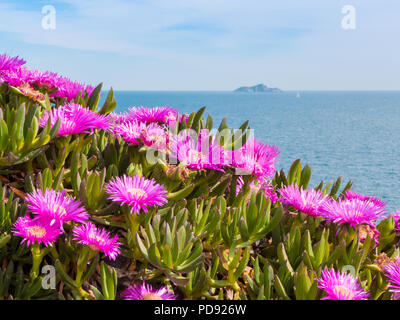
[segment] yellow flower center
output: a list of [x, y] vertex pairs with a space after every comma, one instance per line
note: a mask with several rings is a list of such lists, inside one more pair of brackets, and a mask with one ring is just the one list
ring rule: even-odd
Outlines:
[[38, 238], [43, 238], [46, 234], [47, 233], [45, 228], [40, 226], [30, 226], [32, 227], [28, 227], [27, 230], [28, 234], [32, 236], [36, 236]]
[[[92, 240], [96, 241], [101, 244], [102, 243], [104, 243], [104, 239], [101, 237], [97, 235], [89, 235], [89, 238]], [[95, 244], [93, 243], [89, 245], [90, 248], [95, 251], [99, 251], [101, 249]]]
[[152, 293], [146, 293], [148, 294], [144, 294], [142, 297], [142, 300], [164, 300], [161, 297], [156, 294]]
[[135, 188], [131, 188], [127, 190], [128, 193], [135, 197], [141, 197], [145, 195], [146, 195], [146, 191], [142, 190], [144, 189]]
[[344, 286], [340, 285], [336, 285], [335, 287], [334, 285], [334, 290], [333, 290], [336, 295], [341, 295], [341, 297], [346, 297], [346, 299], [351, 300], [353, 299], [354, 295], [354, 293], [348, 288]]

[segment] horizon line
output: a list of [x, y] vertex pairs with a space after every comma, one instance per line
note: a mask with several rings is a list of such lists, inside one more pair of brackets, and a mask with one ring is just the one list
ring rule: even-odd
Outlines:
[[400, 92], [400, 89], [308, 89], [304, 90], [300, 89], [294, 89], [284, 90], [280, 88], [281, 92], [235, 92], [236, 89], [232, 90], [215, 90], [217, 89], [209, 90], [205, 89], [199, 90], [188, 90], [180, 89], [182, 90], [176, 89], [172, 90], [158, 89], [145, 89], [141, 90], [133, 89], [116, 89], [111, 86], [108, 90], [103, 89], [100, 91], [108, 91], [112, 88], [113, 92], [229, 92], [241, 94], [278, 94], [288, 92]]

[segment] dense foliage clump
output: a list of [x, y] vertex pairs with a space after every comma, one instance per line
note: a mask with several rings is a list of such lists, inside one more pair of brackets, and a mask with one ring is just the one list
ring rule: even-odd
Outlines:
[[[398, 242], [399, 212], [388, 214], [382, 200], [351, 191], [351, 181], [342, 188], [341, 179], [310, 187], [311, 168], [296, 159], [288, 172], [276, 171], [275, 161], [279, 154], [278, 148], [255, 140], [247, 122], [236, 130], [229, 129], [225, 118], [216, 128], [210, 115], [205, 116], [205, 107], [191, 114], [182, 114], [170, 107], [132, 108], [125, 114], [114, 114], [117, 103], [110, 89], [103, 105], [99, 106], [101, 84], [95, 88], [77, 83], [53, 73], [29, 70], [22, 59], [0, 55], [0, 299], [257, 299], [261, 300], [292, 299], [398, 299], [400, 292], [400, 268]], [[54, 286], [43, 285], [52, 281], [44, 271], [46, 266], [55, 268]]]

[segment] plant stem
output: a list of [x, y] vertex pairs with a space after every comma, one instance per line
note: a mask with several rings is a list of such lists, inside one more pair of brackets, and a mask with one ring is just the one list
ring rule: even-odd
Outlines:
[[38, 243], [34, 243], [31, 248], [32, 258], [33, 263], [32, 266], [30, 273], [30, 277], [32, 281], [33, 280], [38, 277], [39, 273], [39, 268], [42, 261], [44, 255], [43, 254]]
[[133, 214], [130, 212], [129, 208], [128, 208], [124, 206], [123, 209], [125, 215], [128, 228], [130, 231], [132, 238], [132, 239], [134, 246], [133, 250], [133, 254], [135, 258], [141, 260], [141, 254], [138, 248], [136, 240], [136, 235], [139, 229], [141, 220], [139, 215]]
[[86, 269], [88, 258], [90, 248], [87, 246], [83, 246], [80, 252], [79, 257], [77, 263], [77, 270], [75, 282], [77, 286], [81, 287], [82, 286], [81, 279], [83, 274]]

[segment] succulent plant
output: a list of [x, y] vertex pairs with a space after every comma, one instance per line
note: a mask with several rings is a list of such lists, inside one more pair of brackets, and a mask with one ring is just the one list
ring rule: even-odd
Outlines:
[[[400, 285], [393, 276], [389, 277], [387, 266], [398, 268], [399, 246], [398, 216], [383, 216], [384, 204], [369, 197], [355, 194], [351, 200], [348, 192], [354, 184], [350, 181], [343, 187], [341, 178], [311, 187], [311, 167], [295, 160], [287, 173], [274, 167], [277, 150], [256, 140], [252, 154], [248, 148], [255, 141], [247, 120], [236, 130], [228, 127], [226, 118], [215, 128], [213, 119], [203, 107], [186, 116], [169, 107], [138, 109], [119, 115], [113, 112], [117, 104], [111, 88], [103, 105], [99, 107], [102, 83], [95, 88], [75, 83], [53, 74], [47, 87], [34, 80], [19, 79], [30, 92], [9, 84], [6, 70], [0, 72], [0, 299], [64, 299], [111, 300], [123, 298], [210, 299], [304, 300], [367, 297], [371, 299], [398, 298], [393, 288]], [[82, 221], [56, 219], [50, 223], [43, 216], [51, 214], [59, 218], [69, 213], [60, 202], [40, 203], [42, 215], [33, 212], [26, 195], [44, 193], [54, 189], [54, 195], [61, 193], [83, 207], [89, 218]], [[123, 191], [124, 201], [110, 194], [109, 185], [119, 177], [126, 177], [144, 184], [127, 184]], [[55, 288], [44, 288], [42, 282], [48, 279], [41, 269], [54, 266]], [[167, 136], [164, 148], [147, 142], [158, 141], [159, 136], [150, 134], [154, 128]], [[212, 163], [210, 155], [198, 146], [202, 136], [207, 150], [216, 150], [219, 162]], [[196, 135], [196, 144], [188, 143], [184, 135], [189, 131]], [[56, 227], [60, 229], [55, 239], [45, 235]], [[173, 141], [178, 141], [177, 150], [183, 150], [181, 155], [172, 153]], [[78, 132], [65, 134], [78, 121]], [[333, 275], [329, 289], [324, 278], [329, 274]], [[73, 118], [77, 111], [82, 112], [82, 118]], [[79, 232], [85, 232], [86, 239], [78, 238]], [[53, 112], [53, 118], [44, 118]]]

